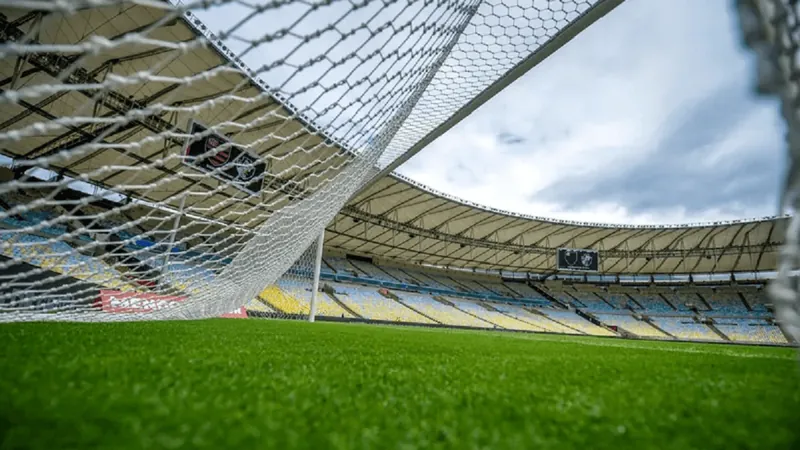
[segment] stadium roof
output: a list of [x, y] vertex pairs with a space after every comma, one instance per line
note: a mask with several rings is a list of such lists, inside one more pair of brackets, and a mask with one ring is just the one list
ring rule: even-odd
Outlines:
[[[5, 92], [61, 81], [76, 88], [42, 92], [36, 102], [3, 103], [0, 113], [0, 133], [3, 137], [2, 153], [18, 162], [46, 161], [52, 171], [87, 181], [148, 202], [176, 207], [176, 196], [191, 190], [186, 212], [252, 230], [266, 219], [269, 210], [276, 210], [328, 179], [353, 156], [296, 114], [278, 94], [245, 73], [253, 74], [222, 43], [214, 42], [205, 26], [190, 15], [181, 20], [162, 21], [164, 10], [133, 3], [122, 9], [115, 5], [85, 9], [66, 16], [53, 12], [0, 8], [0, 42], [18, 41], [38, 23], [40, 43], [66, 45], [80, 44], [85, 29], [110, 39], [143, 30], [161, 46], [121, 45], [105, 49], [98, 55], [76, 52], [59, 54], [33, 53], [25, 59], [4, 57], [0, 66], [0, 87]], [[555, 248], [594, 248], [600, 251], [603, 273], [695, 273], [774, 270], [782, 220], [773, 219], [672, 227], [613, 226], [557, 221], [508, 213], [448, 197], [389, 171], [454, 124], [501, 88], [492, 84], [477, 102], [472, 102], [419, 142], [346, 206], [327, 229], [326, 245], [348, 252], [440, 266], [542, 272], [553, 270]], [[228, 135], [257, 154], [272, 156], [261, 198], [248, 195], [203, 173], [186, 170], [178, 156], [187, 136], [188, 119], [223, 125]], [[131, 76], [156, 67], [159, 77], [146, 77], [135, 83], [120, 82], [109, 74]], [[99, 119], [92, 123], [71, 124], [60, 120], [78, 115]], [[544, 46], [537, 62], [564, 42]], [[200, 34], [207, 36], [215, 45], [193, 45]], [[86, 86], [102, 86], [103, 96], [95, 96]], [[522, 73], [504, 75], [506, 85]], [[39, 126], [44, 120], [53, 125], [44, 133]], [[131, 111], [152, 113], [131, 117]], [[62, 157], [64, 149], [75, 150]]]
[[[180, 193], [192, 192], [186, 210], [205, 216], [255, 228], [265, 219], [265, 210], [278, 210], [293, 197], [302, 197], [309, 188], [324, 181], [338, 169], [350, 156], [289, 109], [278, 94], [267, 93], [267, 87], [242, 74], [250, 70], [232, 60], [236, 57], [222, 45], [204, 45], [196, 36], [208, 33], [204, 25], [190, 15], [184, 20], [165, 20], [167, 10], [140, 5], [121, 7], [113, 5], [87, 8], [73, 14], [5, 8], [0, 9], [0, 43], [28, 38], [28, 44], [73, 45], [80, 42], [85, 29], [111, 40], [144, 30], [157, 45], [117, 45], [94, 55], [90, 53], [33, 53], [20, 65], [17, 58], [3, 57], [0, 66], [0, 86], [4, 92], [61, 82], [76, 88], [42, 92], [36, 104], [23, 99], [15, 103], [5, 102], [0, 110], [0, 134], [12, 131], [17, 135], [3, 135], [2, 153], [18, 162], [30, 161], [27, 169], [46, 159], [49, 169], [70, 177], [88, 176], [86, 181], [149, 202], [177, 207]], [[180, 154], [189, 136], [188, 121], [217, 125], [219, 131], [256, 155], [271, 155], [269, 173], [260, 196], [252, 196], [201, 172], [186, 169]], [[57, 122], [75, 116], [96, 118], [96, 123]], [[38, 40], [27, 37], [37, 21], [41, 21]], [[133, 120], [133, 111], [155, 111]], [[157, 74], [135, 79], [148, 68]], [[41, 121], [50, 121], [51, 129], [41, 131]], [[71, 149], [65, 156], [58, 157], [64, 149]]]
[[501, 211], [458, 199], [436, 191], [397, 174], [393, 174], [379, 180], [347, 205], [327, 229], [326, 245], [350, 253], [377, 256], [385, 259], [439, 266], [544, 273], [553, 273], [557, 248], [597, 249], [600, 253], [601, 273], [641, 274], [750, 272], [775, 270], [785, 218], [768, 218], [685, 225], [652, 226], [615, 225], [562, 221]]

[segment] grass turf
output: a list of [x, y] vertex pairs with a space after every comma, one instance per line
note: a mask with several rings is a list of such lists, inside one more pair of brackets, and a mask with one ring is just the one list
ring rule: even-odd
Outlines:
[[9, 448], [270, 448], [286, 449], [433, 448], [483, 449], [610, 448], [661, 449], [800, 448], [800, 390], [796, 352], [791, 349], [633, 341], [488, 332], [470, 332], [323, 323], [222, 319], [193, 322], [94, 324], [37, 323], [0, 325], [0, 445]]

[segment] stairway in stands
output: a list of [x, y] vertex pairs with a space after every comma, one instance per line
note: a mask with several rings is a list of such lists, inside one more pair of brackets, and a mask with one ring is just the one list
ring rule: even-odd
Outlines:
[[564, 309], [569, 309], [569, 306], [552, 295], [546, 290], [539, 287], [532, 283], [528, 283], [529, 288], [530, 287], [540, 294], [546, 299], [555, 305], [557, 305]]
[[[597, 326], [616, 334], [621, 334], [611, 328], [601, 321], [599, 320], [592, 314], [587, 313], [579, 309], [574, 309], [574, 313], [585, 320]], [[631, 333], [626, 330], [622, 330], [630, 335], [637, 336], [633, 333]]]
[[379, 294], [385, 297], [398, 303], [407, 308], [428, 319], [437, 324], [443, 324], [440, 321], [426, 314], [420, 310], [410, 305], [402, 300], [402, 299], [392, 292], [386, 289], [378, 289]]
[[566, 323], [560, 321], [554, 318], [549, 316], [543, 312], [538, 310], [537, 308], [527, 306], [522, 308], [533, 314], [539, 315], [548, 321], [552, 322], [557, 325], [564, 328], [572, 330], [579, 334], [585, 335], [588, 334]]
[[676, 337], [657, 325], [655, 322], [653, 322], [649, 316], [644, 316], [642, 320], [657, 330], [674, 339]]
[[365, 318], [349, 307], [346, 303], [342, 301], [337, 297], [333, 288], [326, 284], [321, 288], [323, 295], [327, 295], [335, 302], [346, 311], [356, 318], [365, 319]]
[[732, 340], [720, 330], [712, 323], [708, 322], [704, 324], [707, 326], [716, 334], [722, 339], [729, 342]]
[[516, 317], [503, 311], [496, 308], [489, 303], [481, 302], [480, 304], [486, 309], [497, 313], [507, 317], [511, 319], [519, 321], [538, 328], [542, 327], [538, 325], [525, 320], [523, 317]]
[[471, 312], [460, 308], [453, 303], [449, 301], [443, 297], [436, 295], [438, 296], [432, 296], [433, 299], [443, 304], [451, 307], [463, 313], [473, 317], [479, 320], [495, 327], [498, 327], [498, 325], [484, 318], [472, 313]]

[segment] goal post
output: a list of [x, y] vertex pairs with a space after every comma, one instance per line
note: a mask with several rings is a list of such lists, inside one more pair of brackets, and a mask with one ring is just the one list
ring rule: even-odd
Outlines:
[[310, 322], [314, 322], [317, 314], [317, 298], [319, 294], [321, 268], [325, 235], [325, 230], [323, 229], [319, 236], [316, 244], [314, 266], [312, 286], [312, 290], [309, 315], [308, 320]]

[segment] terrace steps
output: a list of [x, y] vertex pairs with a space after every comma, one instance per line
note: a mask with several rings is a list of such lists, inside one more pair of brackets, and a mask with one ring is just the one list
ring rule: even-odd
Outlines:
[[487, 303], [481, 303], [482, 306], [488, 310], [493, 311], [511, 319], [530, 325], [537, 328], [543, 328], [538, 324], [527, 321], [524, 317], [517, 317], [507, 313], [507, 312], [498, 309], [494, 307]]
[[378, 290], [379, 294], [389, 299], [394, 301], [407, 308], [428, 319], [437, 324], [443, 324], [442, 322], [436, 319], [402, 300], [401, 298], [390, 291], [386, 290], [385, 292], [382, 290]]
[[675, 336], [665, 330], [657, 325], [657, 324], [650, 319], [650, 317], [645, 316], [644, 319], [645, 322], [657, 330], [672, 338], [675, 338]]
[[352, 315], [357, 318], [366, 319], [351, 308], [344, 302], [339, 299], [336, 295], [334, 290], [326, 285], [322, 290], [324, 294], [328, 295], [331, 299], [346, 311]]
[[434, 300], [456, 309], [457, 310], [463, 313], [473, 317], [483, 322], [485, 322], [496, 327], [505, 328], [492, 322], [486, 319], [461, 308], [460, 308], [455, 304], [439, 296], [433, 296]]
[[565, 309], [568, 309], [568, 305], [565, 304], [553, 296], [548, 291], [528, 282], [529, 287], [531, 287], [535, 291], [539, 293], [546, 299], [553, 303], [555, 305], [557, 305]]
[[618, 333], [610, 328], [604, 323], [598, 319], [593, 315], [578, 309], [577, 308], [574, 312], [580, 317], [586, 320], [595, 325], [605, 329], [613, 333]]
[[714, 324], [710, 322], [706, 323], [706, 324], [709, 328], [710, 329], [722, 339], [725, 341], [731, 341], [731, 339], [720, 330]]
[[529, 307], [524, 307], [522, 308], [534, 314], [537, 314], [543, 317], [543, 318], [563, 327], [570, 329], [576, 332], [576, 333], [585, 335], [586, 333], [570, 325], [555, 319], [540, 311], [535, 308]]
[[669, 299], [669, 298], [661, 293], [656, 294], [669, 305], [673, 310], [678, 311], [678, 309]]

